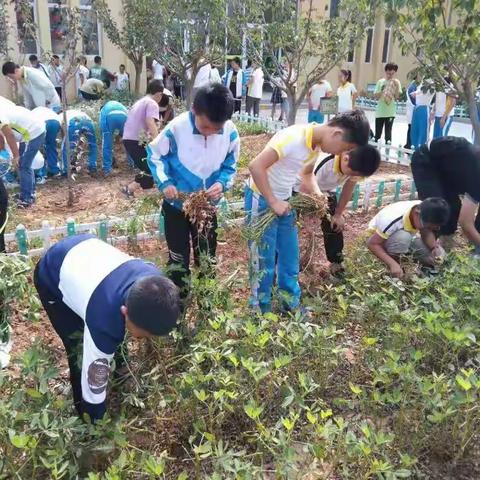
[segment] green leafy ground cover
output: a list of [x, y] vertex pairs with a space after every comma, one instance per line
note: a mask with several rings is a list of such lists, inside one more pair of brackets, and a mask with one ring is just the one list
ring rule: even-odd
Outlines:
[[[40, 338], [17, 359], [17, 375], [5, 370], [0, 377], [0, 479], [54, 478], [123, 479], [420, 479], [479, 479], [479, 356], [480, 268], [464, 255], [451, 256], [439, 276], [430, 281], [414, 278], [403, 284], [382, 276], [384, 269], [359, 247], [351, 251], [347, 277], [343, 285], [322, 287], [316, 297], [307, 299], [315, 314], [308, 322], [294, 316], [270, 315], [260, 318], [253, 316], [237, 293], [243, 280], [227, 271], [216, 280], [195, 280], [191, 318], [196, 322], [196, 335], [177, 332], [170, 338], [132, 349], [132, 380], [127, 388], [112, 387], [111, 417], [96, 427], [82, 423], [74, 416], [66, 379], [60, 376], [48, 346]], [[33, 317], [37, 307], [23, 269], [19, 269], [15, 284], [21, 293], [15, 308]], [[5, 296], [7, 278], [0, 291]]]

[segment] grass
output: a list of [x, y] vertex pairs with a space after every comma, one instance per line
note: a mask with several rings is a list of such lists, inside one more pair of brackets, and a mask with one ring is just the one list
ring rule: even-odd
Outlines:
[[314, 298], [307, 299], [315, 314], [310, 322], [294, 316], [268, 315], [257, 319], [235, 293], [243, 286], [237, 275], [215, 280], [193, 279], [194, 301], [190, 315], [196, 322], [196, 336], [179, 333], [138, 350], [132, 366], [136, 380], [130, 391], [113, 390], [111, 416], [96, 428], [82, 423], [74, 417], [69, 393], [63, 395], [57, 371], [45, 346], [37, 343], [19, 359], [20, 377], [12, 377], [5, 371], [0, 379], [0, 478], [44, 478], [139, 479], [148, 478], [245, 479], [276, 478], [280, 479], [335, 478], [349, 479], [452, 478], [479, 478], [479, 355], [480, 269], [465, 254], [451, 256], [440, 275], [431, 281], [413, 278], [406, 283], [393, 281], [361, 246], [350, 253], [345, 283], [337, 287], [324, 286]]

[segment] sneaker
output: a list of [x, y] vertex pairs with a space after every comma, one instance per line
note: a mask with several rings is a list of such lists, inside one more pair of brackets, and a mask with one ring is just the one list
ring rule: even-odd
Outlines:
[[39, 177], [35, 179], [35, 183], [38, 185], [42, 185], [46, 183], [46, 178], [44, 177]]
[[33, 202], [27, 202], [19, 199], [17, 200], [16, 201], [16, 207], [19, 209], [26, 209], [30, 208], [33, 204]]
[[58, 171], [60, 172], [55, 173], [49, 172], [47, 174], [47, 178], [58, 178], [62, 177], [62, 172]]

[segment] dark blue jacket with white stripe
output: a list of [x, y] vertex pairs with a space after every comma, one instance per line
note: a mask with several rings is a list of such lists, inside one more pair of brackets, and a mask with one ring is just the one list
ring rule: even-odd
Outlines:
[[89, 414], [92, 420], [100, 419], [105, 413], [106, 391], [111, 362], [115, 352], [125, 338], [125, 320], [119, 308], [125, 304], [128, 292], [133, 283], [142, 277], [162, 274], [160, 270], [152, 264], [129, 256], [92, 235], [84, 234], [63, 239], [49, 249], [39, 263], [37, 274], [37, 282], [49, 291], [52, 301], [61, 301], [80, 317], [84, 322], [84, 334], [81, 376], [82, 400], [81, 411]]

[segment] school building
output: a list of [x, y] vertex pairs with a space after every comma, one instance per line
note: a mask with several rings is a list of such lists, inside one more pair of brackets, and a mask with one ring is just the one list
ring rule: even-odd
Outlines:
[[[124, 53], [110, 42], [97, 19], [92, 7], [92, 0], [30, 0], [30, 13], [36, 25], [36, 33], [35, 37], [25, 30], [22, 15], [15, 12], [13, 3], [9, 4], [9, 16], [12, 29], [9, 37], [10, 57], [19, 64], [29, 65], [28, 58], [30, 54], [35, 54], [41, 59], [43, 51], [62, 55], [65, 48], [64, 34], [66, 30], [61, 9], [65, 6], [74, 6], [80, 8], [82, 12], [81, 16], [83, 36], [79, 50], [87, 57], [89, 68], [93, 63], [93, 56], [98, 55], [102, 56], [104, 66], [112, 72], [117, 71], [120, 64], [125, 64], [128, 72], [134, 74], [133, 66]], [[352, 80], [360, 93], [383, 76], [384, 65], [391, 60], [399, 65], [398, 77], [404, 86], [407, 81], [406, 77], [415, 65], [411, 57], [402, 55], [399, 47], [394, 43], [392, 28], [386, 24], [381, 15], [367, 31], [362, 43], [354, 47], [340, 67], [352, 70]], [[340, 0], [313, 0], [314, 6], [318, 15], [336, 15]], [[123, 21], [120, 10], [121, 3], [117, 0], [108, 0], [114, 18], [119, 24]], [[6, 78], [0, 75], [0, 94], [12, 98], [12, 86]], [[335, 89], [337, 82], [338, 69], [335, 69], [326, 76]], [[297, 0], [301, 9], [306, 4], [306, 0]], [[73, 94], [73, 81], [70, 85]], [[144, 79], [146, 82], [146, 73], [144, 69]]]
[[[385, 64], [389, 62], [395, 62], [399, 67], [397, 76], [403, 85], [408, 84], [407, 75], [415, 66], [415, 59], [411, 56], [402, 54], [400, 47], [394, 42], [392, 26], [387, 25], [383, 16], [378, 15], [374, 24], [368, 28], [362, 42], [350, 51], [343, 64], [328, 74], [327, 78], [334, 88], [338, 83], [338, 72], [340, 68], [351, 70], [352, 74], [352, 81], [356, 86], [359, 93], [366, 91], [368, 86], [372, 87], [377, 80], [383, 77]], [[338, 13], [340, 0], [312, 0], [317, 15], [334, 16]], [[307, 0], [299, 0], [301, 4], [308, 3]]]
[[[36, 54], [42, 61], [42, 52], [49, 52], [62, 56], [65, 50], [65, 37], [66, 27], [62, 13], [62, 9], [66, 6], [78, 7], [81, 11], [81, 18], [83, 35], [78, 50], [88, 59], [87, 67], [93, 66], [93, 57], [99, 54], [102, 58], [104, 67], [113, 72], [118, 71], [119, 64], [125, 64], [127, 70], [134, 79], [134, 67], [124, 53], [117, 47], [113, 45], [103, 31], [92, 8], [92, 0], [30, 0], [30, 14], [36, 25], [36, 32], [34, 36], [23, 28], [25, 23], [21, 13], [15, 13], [14, 5], [9, 3], [9, 18], [11, 25], [11, 30], [8, 38], [10, 50], [9, 57], [20, 64], [30, 66], [28, 58], [31, 54]], [[122, 20], [119, 7], [122, 3], [118, 0], [107, 0], [114, 18], [121, 26]], [[12, 86], [8, 80], [0, 74], [0, 95], [12, 97]], [[74, 86], [72, 80], [70, 87], [73, 94]]]

